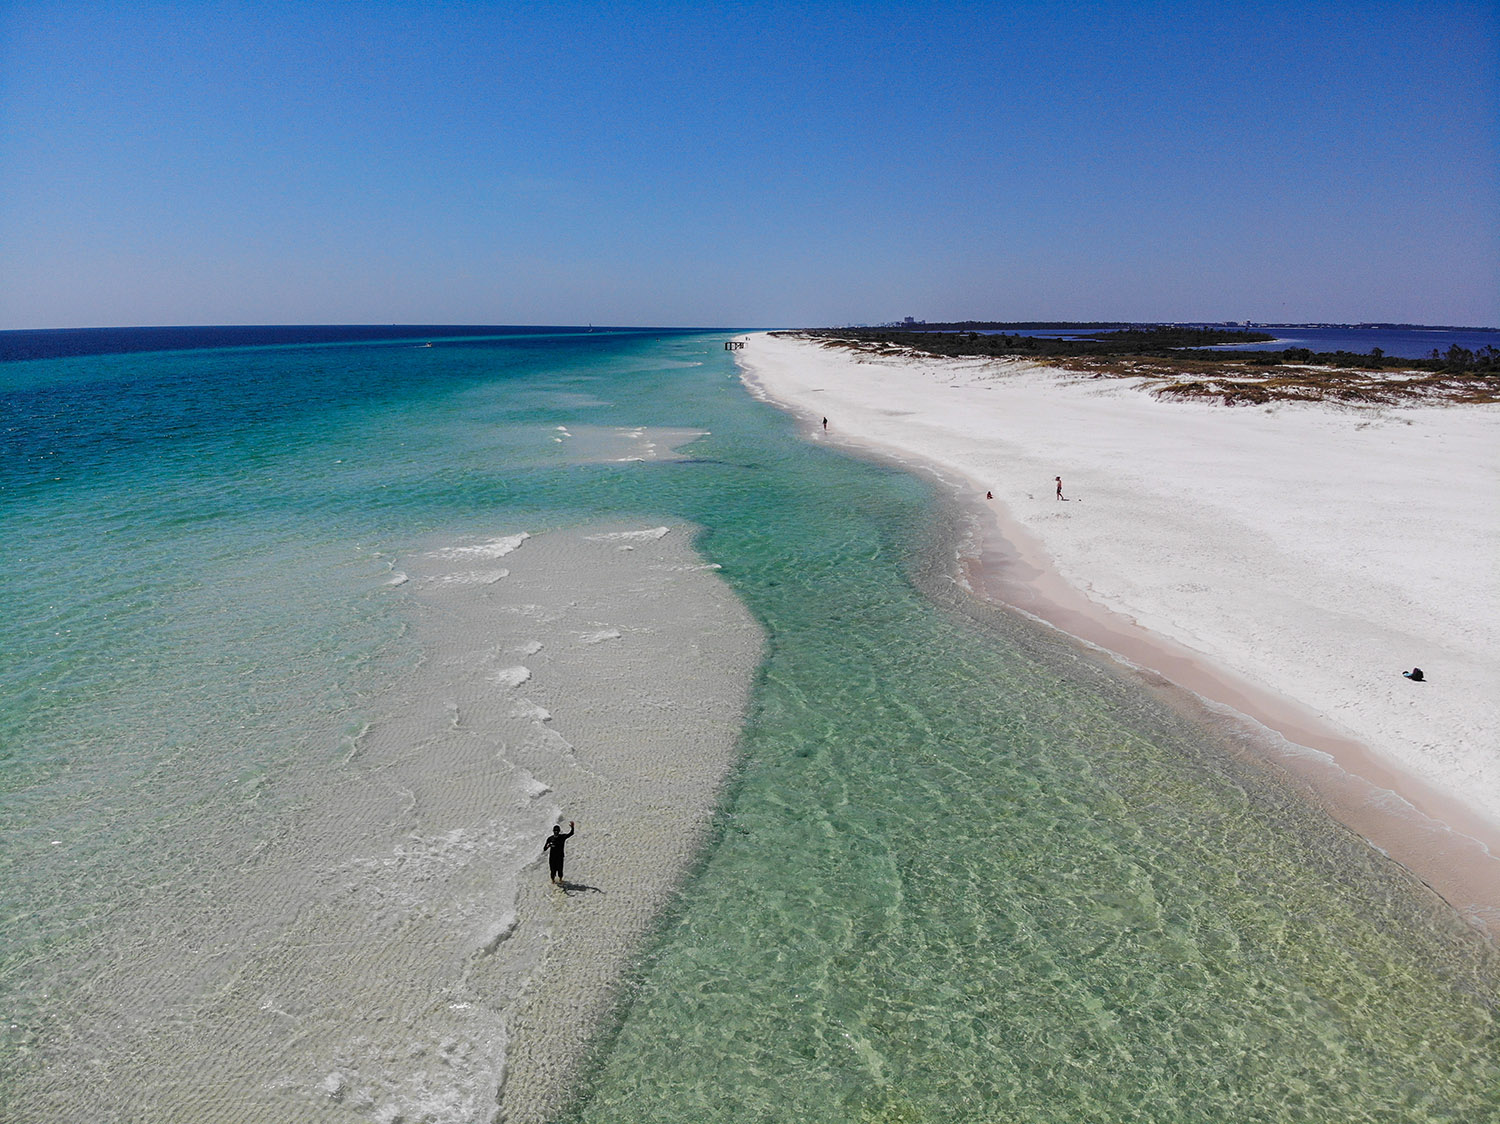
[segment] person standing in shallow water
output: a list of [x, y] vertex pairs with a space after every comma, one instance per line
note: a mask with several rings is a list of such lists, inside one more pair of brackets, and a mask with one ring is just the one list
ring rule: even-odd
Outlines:
[[563, 878], [564, 855], [565, 841], [575, 833], [575, 823], [571, 820], [569, 833], [562, 834], [559, 825], [554, 825], [552, 835], [545, 840], [543, 848], [548, 854], [552, 882], [557, 883], [561, 882]]

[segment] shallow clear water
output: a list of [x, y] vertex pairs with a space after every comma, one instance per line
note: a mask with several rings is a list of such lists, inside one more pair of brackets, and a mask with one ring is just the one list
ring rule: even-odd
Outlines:
[[[773, 634], [739, 785], [723, 816], [722, 832], [636, 981], [632, 1002], [569, 1120], [1234, 1121], [1488, 1119], [1500, 1111], [1494, 956], [1407, 876], [1233, 753], [1232, 743], [1181, 718], [1058, 641], [998, 613], [938, 609], [908, 582], [907, 550], [942, 529], [909, 483], [851, 465], [747, 498], [753, 509], [706, 543]], [[920, 581], [944, 601], [940, 577]]]
[[[428, 540], [636, 517], [702, 525], [700, 546], [768, 630], [768, 652], [716, 840], [646, 956], [580, 1087], [570, 1120], [1463, 1121], [1500, 1115], [1494, 953], [1400, 871], [1236, 757], [1219, 734], [1192, 725], [1053, 637], [951, 598], [939, 572], [951, 531], [926, 482], [800, 442], [789, 420], [745, 395], [718, 337], [660, 335], [100, 356], [0, 365], [7, 407], [0, 472], [8, 611], [0, 625], [0, 992], [6, 1006], [0, 1082], [9, 1120], [86, 1118], [79, 1104], [145, 1120], [161, 1090], [68, 1099], [41, 1078], [52, 1064], [89, 1065], [69, 1044], [168, 1032], [181, 1010], [148, 997], [95, 995], [93, 957], [127, 966], [175, 928], [199, 927], [205, 957], [232, 955], [236, 939], [212, 897], [246, 892], [263, 857], [317, 822], [323, 797], [379, 692], [410, 675], [421, 657], [387, 581], [401, 556]], [[586, 435], [644, 425], [708, 430], [682, 462], [603, 462], [556, 438], [559, 424]], [[199, 1119], [248, 1118], [208, 1092], [192, 1102]], [[356, 1106], [320, 1105], [323, 1119], [362, 1119]], [[123, 1023], [101, 1035], [100, 1011]]]
[[[1231, 1121], [1490, 1119], [1500, 1106], [1493, 961], [1376, 856], [1190, 726], [1048, 643], [1020, 635], [1011, 646], [892, 594], [868, 612], [869, 590], [843, 603], [834, 574], [818, 579], [819, 633], [778, 647], [767, 669], [741, 785], [724, 818], [723, 832], [637, 981], [632, 1005], [570, 1120]], [[867, 632], [856, 623], [867, 612], [881, 623]]]

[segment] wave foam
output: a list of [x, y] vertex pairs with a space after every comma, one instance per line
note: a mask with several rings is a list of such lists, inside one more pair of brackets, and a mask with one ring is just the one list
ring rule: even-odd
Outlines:
[[616, 532], [585, 536], [588, 541], [601, 542], [621, 542], [625, 543], [658, 541], [670, 533], [670, 527], [661, 526], [655, 528], [633, 531]]
[[431, 583], [437, 585], [489, 585], [508, 577], [510, 573], [509, 569], [501, 568], [496, 570], [478, 571], [465, 571], [435, 576], [431, 579]]
[[486, 678], [490, 681], [511, 688], [518, 687], [531, 678], [531, 670], [520, 665], [497, 670]]
[[552, 714], [547, 709], [527, 700], [521, 700], [510, 709], [509, 716], [513, 718], [526, 719], [538, 722], [547, 722], [552, 718]]
[[514, 552], [527, 539], [532, 537], [527, 531], [512, 535], [499, 537], [477, 545], [449, 547], [433, 552], [431, 556], [442, 559], [499, 558]]
[[518, 917], [514, 909], [508, 911], [494, 924], [482, 934], [480, 952], [484, 956], [493, 955], [500, 945], [510, 937], [516, 929], [518, 924]]

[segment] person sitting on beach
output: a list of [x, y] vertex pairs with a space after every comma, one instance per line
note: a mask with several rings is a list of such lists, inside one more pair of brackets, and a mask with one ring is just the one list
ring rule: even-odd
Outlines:
[[1424, 681], [1425, 677], [1421, 667], [1414, 667], [1411, 671], [1403, 672], [1403, 676], [1414, 681]]
[[560, 883], [563, 878], [564, 855], [565, 841], [575, 833], [575, 823], [571, 820], [569, 833], [562, 834], [559, 825], [554, 825], [552, 835], [546, 839], [543, 845], [543, 850], [549, 852], [549, 863], [551, 874], [551, 882]]

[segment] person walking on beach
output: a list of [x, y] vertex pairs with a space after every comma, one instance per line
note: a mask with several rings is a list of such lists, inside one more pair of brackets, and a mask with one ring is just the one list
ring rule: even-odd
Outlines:
[[1056, 498], [1060, 501], [1064, 500], [1062, 482], [1060, 476], [1055, 477], [1056, 487]]
[[543, 845], [543, 850], [549, 852], [549, 863], [552, 883], [561, 883], [563, 878], [564, 855], [565, 841], [573, 835], [576, 829], [574, 822], [570, 821], [570, 831], [563, 835], [559, 825], [554, 825], [552, 835], [546, 839]]
[[828, 420], [825, 415], [822, 419], [822, 427], [825, 432], [828, 427]]

